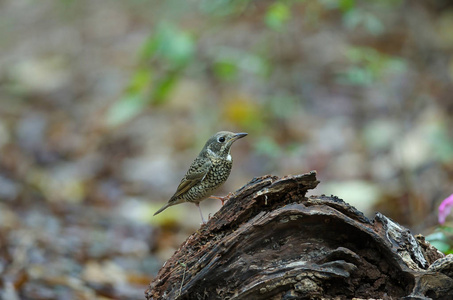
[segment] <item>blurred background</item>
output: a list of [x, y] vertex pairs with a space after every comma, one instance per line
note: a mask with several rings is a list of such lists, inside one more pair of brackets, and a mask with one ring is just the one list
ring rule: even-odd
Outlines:
[[[405, 1], [401, 0], [366, 1], [344, 0], [282, 1], [223, 0], [109, 1], [3, 0], [0, 6], [0, 299], [142, 299], [147, 285], [162, 265], [188, 236], [200, 227], [200, 217], [194, 204], [183, 204], [172, 207], [156, 217], [151, 215], [170, 198], [191, 163], [211, 135], [220, 130], [250, 133], [247, 137], [235, 143], [232, 149], [234, 163], [231, 176], [217, 195], [224, 195], [239, 188], [254, 177], [270, 174], [281, 176], [317, 170], [320, 183], [311, 195], [335, 194], [371, 217], [379, 211], [411, 229], [413, 233], [431, 234], [443, 251], [450, 251], [448, 237], [451, 227], [437, 226], [437, 208], [440, 202], [453, 192], [453, 2], [446, 0]], [[201, 203], [205, 217], [219, 210], [221, 201], [209, 199]]]

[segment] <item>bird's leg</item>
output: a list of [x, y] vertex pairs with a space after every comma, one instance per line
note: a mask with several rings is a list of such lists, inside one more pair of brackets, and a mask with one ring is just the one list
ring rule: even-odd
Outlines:
[[233, 194], [235, 193], [231, 192], [226, 196], [211, 196], [208, 198], [216, 199], [220, 200], [222, 204], [223, 207], [225, 201], [230, 199], [230, 198], [235, 195]]
[[200, 214], [203, 224], [206, 224], [206, 222], [203, 217], [200, 205], [198, 204], [200, 203], [195, 202], [195, 205], [198, 207]]

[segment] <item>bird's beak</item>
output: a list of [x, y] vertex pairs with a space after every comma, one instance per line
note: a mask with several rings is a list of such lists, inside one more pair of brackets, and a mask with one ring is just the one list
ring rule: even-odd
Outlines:
[[247, 133], [237, 133], [229, 140], [232, 142], [233, 142], [238, 139], [242, 138], [248, 135]]

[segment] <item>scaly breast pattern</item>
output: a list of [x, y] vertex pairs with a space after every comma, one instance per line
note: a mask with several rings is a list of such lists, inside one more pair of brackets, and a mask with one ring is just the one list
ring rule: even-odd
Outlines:
[[210, 194], [226, 181], [230, 174], [232, 166], [232, 162], [226, 159], [216, 158], [211, 158], [212, 164], [210, 171], [206, 175], [204, 179], [198, 184], [191, 188], [183, 197], [186, 201], [191, 202], [198, 202], [203, 199], [213, 194]]

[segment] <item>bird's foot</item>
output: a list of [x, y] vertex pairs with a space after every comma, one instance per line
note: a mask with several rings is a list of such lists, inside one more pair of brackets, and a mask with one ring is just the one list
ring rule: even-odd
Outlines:
[[226, 198], [228, 197], [224, 196], [225, 197], [218, 196], [211, 196], [208, 198], [216, 199], [220, 200], [223, 207], [225, 201], [227, 200]]
[[216, 199], [220, 200], [223, 207], [225, 201], [230, 199], [230, 198], [235, 195], [233, 194], [235, 193], [231, 192], [228, 195], [224, 196], [211, 196], [208, 198]]

